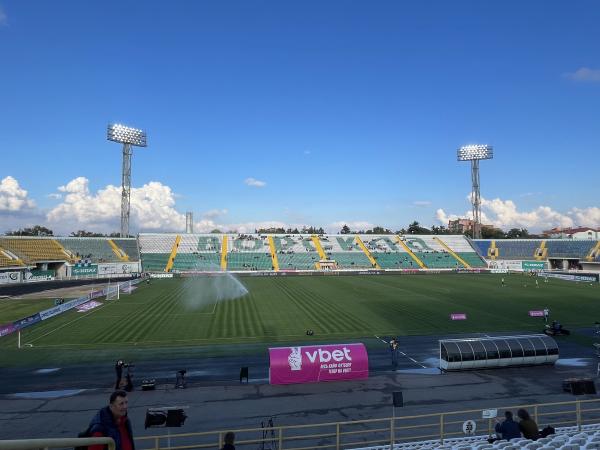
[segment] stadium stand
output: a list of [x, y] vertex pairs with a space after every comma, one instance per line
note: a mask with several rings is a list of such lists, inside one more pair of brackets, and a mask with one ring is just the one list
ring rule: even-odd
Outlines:
[[[525, 449], [530, 450], [556, 450], [600, 449], [600, 430], [592, 430], [598, 426], [593, 424], [589, 430], [583, 430], [579, 431], [570, 427], [565, 431], [557, 430], [557, 433], [534, 441], [529, 439], [519, 438], [508, 441], [504, 440], [498, 440], [493, 443], [489, 443], [486, 436], [477, 436], [445, 440], [445, 444], [440, 444], [439, 441], [428, 441], [394, 444], [394, 450], [494, 450], [498, 449], [509, 450]], [[355, 450], [389, 450], [389, 445], [383, 446], [365, 447]]]
[[23, 262], [15, 255], [8, 251], [0, 247], [0, 268], [21, 267], [23, 266]]
[[[461, 235], [328, 235], [312, 236], [308, 235], [208, 234], [181, 234], [181, 243], [176, 249], [172, 270], [194, 270], [203, 271], [226, 270], [240, 271], [263, 270], [318, 270], [319, 261], [326, 260], [332, 262], [339, 269], [454, 269], [487, 267], [486, 259], [490, 259], [490, 250], [496, 249], [496, 259], [509, 260], [529, 260], [568, 259], [600, 263], [600, 246], [597, 241], [553, 240], [471, 240]], [[140, 253], [145, 271], [164, 271], [174, 247], [177, 234], [139, 234]], [[114, 239], [119, 248], [126, 247], [125, 253], [135, 253], [135, 247], [132, 242]], [[114, 260], [116, 254], [109, 254]]]
[[187, 234], [182, 234], [181, 239], [173, 265], [173, 271], [221, 271], [221, 261], [222, 235], [209, 235]]
[[434, 237], [436, 236], [424, 235], [417, 236], [403, 236], [402, 240], [405, 244], [427, 268], [441, 269], [442, 268], [461, 268], [465, 266], [447, 251]]
[[330, 236], [325, 235], [319, 238], [324, 252], [329, 260], [335, 261], [338, 268], [343, 269], [356, 269], [371, 268], [372, 264], [367, 256], [357, 243], [354, 235]]
[[227, 269], [232, 271], [239, 270], [273, 270], [274, 266], [270, 252], [270, 248], [269, 243], [266, 237], [261, 235], [253, 235], [240, 234], [236, 235], [228, 235], [227, 262]]
[[[496, 259], [513, 260], [532, 260], [535, 256], [536, 249], [540, 248], [542, 241], [538, 239], [532, 240], [510, 239], [504, 240], [495, 240], [496, 247], [498, 251]], [[487, 239], [488, 247], [491, 245], [491, 241]], [[477, 239], [476, 245], [481, 246], [478, 242], [483, 242]]]
[[587, 256], [595, 246], [597, 241], [587, 240], [547, 240], [546, 243], [547, 253], [547, 257], [551, 258], [555, 257], [560, 258], [572, 258], [585, 259]]
[[176, 236], [175, 234], [141, 234], [138, 236], [139, 248], [143, 270], [148, 272], [157, 271], [161, 272], [165, 270], [173, 246], [175, 242]]
[[437, 237], [472, 268], [480, 268], [487, 267], [486, 263], [475, 250], [465, 236], [459, 235], [442, 235]]
[[88, 259], [94, 263], [117, 262], [122, 260], [117, 256], [108, 242], [108, 239], [104, 238], [72, 237], [67, 237], [65, 238], [57, 238], [57, 241], [67, 250], [73, 255], [73, 259], [77, 260], [84, 259]]
[[320, 259], [319, 255], [311, 238], [305, 235], [274, 235], [273, 239], [280, 270], [315, 270]]
[[9, 237], [2, 237], [0, 240], [0, 247], [8, 251], [16, 256], [26, 264], [34, 264], [38, 262], [67, 261], [75, 259], [53, 238], [31, 238]]
[[491, 241], [489, 240], [473, 240], [474, 245], [475, 249], [479, 252], [479, 254], [485, 257], [489, 257], [489, 250], [491, 247]]
[[402, 245], [398, 243], [397, 239], [394, 235], [386, 236], [361, 235], [360, 237], [374, 258], [382, 269], [414, 269], [419, 268], [418, 264], [414, 260], [409, 253], [405, 251]]
[[129, 260], [134, 261], [139, 261], [140, 255], [138, 247], [138, 243], [137, 239], [130, 238], [130, 239], [125, 238], [121, 239], [116, 239], [111, 239], [127, 256]]

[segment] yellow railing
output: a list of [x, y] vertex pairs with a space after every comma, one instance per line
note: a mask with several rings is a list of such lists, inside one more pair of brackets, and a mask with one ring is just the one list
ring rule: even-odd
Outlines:
[[471, 266], [465, 261], [456, 253], [444, 242], [440, 239], [438, 237], [434, 236], [434, 240], [436, 240], [441, 245], [459, 262], [466, 268], [471, 269]]
[[496, 246], [496, 241], [492, 239], [490, 247], [488, 250], [488, 256], [491, 257], [492, 260], [495, 260], [497, 258], [498, 254], [498, 249]]
[[534, 256], [535, 259], [539, 261], [545, 259], [547, 255], [546, 241], [544, 239], [541, 243], [540, 247], [536, 249]]
[[322, 247], [319, 239], [317, 235], [312, 235], [311, 238], [313, 242], [321, 260], [326, 260], [328, 259]]
[[117, 245], [112, 239], [108, 239], [108, 243], [111, 247], [113, 252], [121, 261], [129, 261], [129, 256], [119, 247]]
[[411, 257], [421, 268], [426, 268], [425, 264], [418, 258], [400, 237], [401, 236], [395, 236], [397, 241]]
[[600, 240], [599, 240], [594, 247], [586, 257], [586, 260], [589, 261], [593, 261], [597, 255], [598, 256], [600, 253]]
[[355, 240], [358, 244], [371, 263], [373, 268], [381, 269], [379, 265], [367, 248], [363, 242], [358, 235], [355, 235]]
[[166, 266], [164, 270], [166, 272], [170, 272], [173, 266], [177, 253], [179, 244], [181, 240], [181, 236], [177, 235], [168, 260]]
[[275, 271], [279, 271], [279, 267], [276, 249], [273, 237], [268, 235], [268, 239], [270, 250], [272, 261], [273, 268]]
[[227, 235], [223, 235], [223, 238], [221, 252], [221, 259], [220, 266], [222, 271], [226, 271], [227, 269], [227, 262], [228, 240]]
[[115, 443], [112, 438], [106, 437], [94, 437], [92, 438], [60, 438], [38, 439], [3, 440], [0, 440], [0, 450], [32, 450], [58, 448], [72, 448], [81, 446], [102, 445], [107, 445], [109, 450], [115, 450]]
[[[236, 435], [236, 444], [243, 448], [250, 445], [255, 446], [264, 443], [280, 450], [343, 449], [371, 446], [387, 446], [391, 444], [431, 440], [442, 443], [446, 440], [465, 436], [462, 430], [463, 423], [468, 419], [476, 422], [476, 435], [484, 438], [492, 434], [494, 427], [494, 419], [482, 419], [482, 408], [460, 411], [353, 421], [287, 426], [275, 426], [271, 428], [251, 428], [213, 431], [207, 432], [143, 437], [136, 439], [136, 449], [141, 450], [159, 449], [220, 448], [223, 444], [223, 439], [226, 431], [233, 431]], [[600, 423], [600, 399], [537, 404], [501, 406], [486, 405], [485, 409], [497, 409], [500, 417], [506, 409], [515, 412], [520, 408], [525, 408], [539, 425], [540, 429], [548, 425], [555, 427], [575, 427], [579, 431], [584, 424]]]

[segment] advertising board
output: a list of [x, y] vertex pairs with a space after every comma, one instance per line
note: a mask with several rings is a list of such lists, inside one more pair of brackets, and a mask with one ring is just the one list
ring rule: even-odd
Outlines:
[[88, 265], [76, 265], [71, 267], [71, 276], [86, 276], [97, 275], [98, 271], [98, 265], [92, 264]]
[[286, 384], [309, 383], [328, 381], [355, 380], [368, 378], [368, 356], [365, 346], [361, 343], [353, 343], [351, 344], [340, 344], [313, 346], [283, 347], [269, 348], [270, 365], [269, 370], [269, 376], [270, 384]]
[[17, 283], [21, 282], [21, 273], [19, 272], [1, 272], [0, 275], [0, 284]]
[[121, 274], [136, 273], [140, 272], [138, 262], [123, 262], [119, 263], [114, 263], [98, 264], [98, 275]]

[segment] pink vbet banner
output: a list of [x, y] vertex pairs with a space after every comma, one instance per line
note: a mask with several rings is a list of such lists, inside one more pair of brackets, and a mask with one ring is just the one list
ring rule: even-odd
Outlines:
[[450, 316], [451, 320], [467, 320], [467, 315], [464, 313], [451, 313]]
[[325, 381], [355, 380], [368, 378], [368, 355], [365, 347], [361, 342], [351, 344], [342, 344], [269, 348], [270, 365], [269, 372], [270, 384], [282, 384], [311, 383]]
[[529, 316], [532, 317], [544, 317], [544, 313], [543, 310], [532, 310], [530, 311], [529, 312]]

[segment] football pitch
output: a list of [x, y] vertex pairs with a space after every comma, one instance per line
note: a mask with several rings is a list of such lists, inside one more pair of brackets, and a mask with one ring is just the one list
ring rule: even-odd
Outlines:
[[[548, 283], [522, 274], [504, 275], [506, 286], [501, 285], [501, 275], [479, 274], [430, 275], [242, 277], [211, 277], [155, 279], [149, 285], [143, 283], [131, 294], [122, 296], [117, 300], [101, 300], [101, 305], [87, 312], [70, 311], [24, 329], [20, 335], [23, 348], [51, 350], [212, 346], [219, 344], [249, 343], [305, 342], [307, 329], [314, 330], [314, 339], [320, 342], [333, 342], [377, 336], [432, 335], [472, 332], [503, 332], [542, 331], [543, 319], [529, 317], [528, 311], [551, 308], [551, 319], [559, 319], [567, 328], [590, 327], [599, 317], [600, 288], [598, 284], [576, 283], [551, 279]], [[49, 300], [13, 300], [0, 301], [0, 323], [11, 321], [48, 307]], [[0, 338], [0, 349], [16, 348], [16, 335]], [[466, 313], [467, 320], [451, 321], [450, 313]]]

